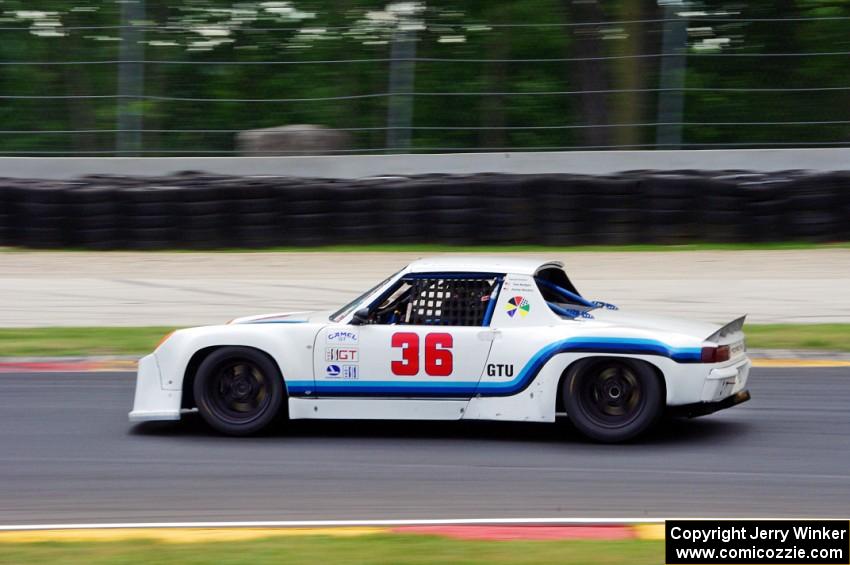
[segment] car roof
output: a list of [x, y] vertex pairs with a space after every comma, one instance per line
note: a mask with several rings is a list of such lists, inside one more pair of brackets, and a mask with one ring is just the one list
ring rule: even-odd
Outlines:
[[420, 259], [411, 263], [406, 271], [413, 273], [442, 272], [486, 273], [501, 273], [533, 275], [545, 266], [563, 268], [563, 263], [553, 260], [547, 260], [539, 258], [452, 254], [452, 255], [429, 257]]

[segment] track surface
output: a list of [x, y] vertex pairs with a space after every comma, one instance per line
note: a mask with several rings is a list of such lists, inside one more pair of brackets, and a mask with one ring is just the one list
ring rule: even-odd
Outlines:
[[850, 502], [850, 376], [847, 369], [755, 369], [751, 380], [752, 402], [702, 419], [669, 423], [645, 440], [631, 445], [605, 446], [587, 443], [566, 426], [479, 423], [295, 422], [287, 430], [257, 438], [230, 439], [211, 434], [195, 416], [180, 424], [131, 426], [126, 419], [133, 392], [132, 374], [58, 374], [0, 375], [0, 524], [31, 523], [140, 521], [524, 517], [817, 516], [846, 517]]

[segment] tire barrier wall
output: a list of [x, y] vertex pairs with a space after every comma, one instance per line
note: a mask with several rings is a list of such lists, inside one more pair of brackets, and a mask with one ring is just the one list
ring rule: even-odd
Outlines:
[[850, 171], [815, 173], [806, 170], [763, 173], [743, 171], [659, 171], [643, 170], [608, 176], [487, 174], [365, 178], [352, 180], [292, 177], [239, 177], [190, 172], [161, 177], [89, 176], [67, 181], [0, 179], [0, 245], [39, 248], [140, 249], [177, 249], [246, 248], [391, 243], [587, 245], [644, 243], [832, 241], [850, 241]]

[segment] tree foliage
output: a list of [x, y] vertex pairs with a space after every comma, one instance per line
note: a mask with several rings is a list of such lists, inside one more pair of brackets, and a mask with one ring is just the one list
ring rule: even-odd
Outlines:
[[[652, 146], [656, 133], [660, 53], [662, 49], [663, 10], [653, 1], [501, 0], [431, 0], [424, 2], [333, 1], [146, 0], [146, 20], [129, 23], [144, 30], [144, 97], [133, 102], [144, 116], [143, 148], [147, 152], [228, 152], [234, 150], [234, 131], [292, 124], [318, 124], [333, 128], [361, 128], [351, 133], [353, 150], [377, 150], [385, 147], [391, 42], [400, 28], [416, 33], [416, 48], [413, 146], [415, 150], [499, 148], [565, 148], [589, 146]], [[685, 93], [684, 123], [685, 146], [843, 143], [849, 125], [739, 124], [746, 122], [846, 121], [849, 88], [848, 55], [810, 55], [847, 52], [850, 9], [846, 1], [788, 0], [736, 3], [707, 0], [681, 7], [689, 27], [685, 84], [690, 89], [732, 89], [721, 91], [690, 90]], [[0, 139], [0, 153], [107, 152], [115, 149], [119, 61], [123, 25], [119, 1], [71, 4], [61, 0], [0, 0], [0, 96], [4, 135]], [[804, 56], [729, 56], [749, 53], [810, 53]], [[741, 91], [741, 89], [810, 88], [799, 92]], [[432, 96], [423, 93], [503, 93], [494, 95]], [[350, 97], [346, 100], [256, 101], [267, 99], [308, 99]], [[17, 133], [34, 131], [82, 131], [87, 133]], [[491, 60], [487, 62], [457, 62], [443, 59]], [[184, 130], [223, 130], [196, 134]]]

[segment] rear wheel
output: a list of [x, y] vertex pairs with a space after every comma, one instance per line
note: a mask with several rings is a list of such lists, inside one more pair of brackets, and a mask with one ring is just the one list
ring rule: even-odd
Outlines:
[[620, 358], [605, 358], [581, 362], [571, 367], [565, 380], [562, 392], [567, 413], [571, 421], [583, 434], [597, 441], [611, 443], [629, 440], [647, 430], [656, 422], [663, 411], [664, 400], [662, 386], [653, 370], [647, 364]]
[[282, 377], [275, 363], [259, 351], [244, 347], [225, 347], [210, 354], [200, 365], [194, 383], [194, 394], [200, 414], [209, 425], [222, 433], [239, 436], [253, 434], [268, 426], [277, 417], [285, 396]]

